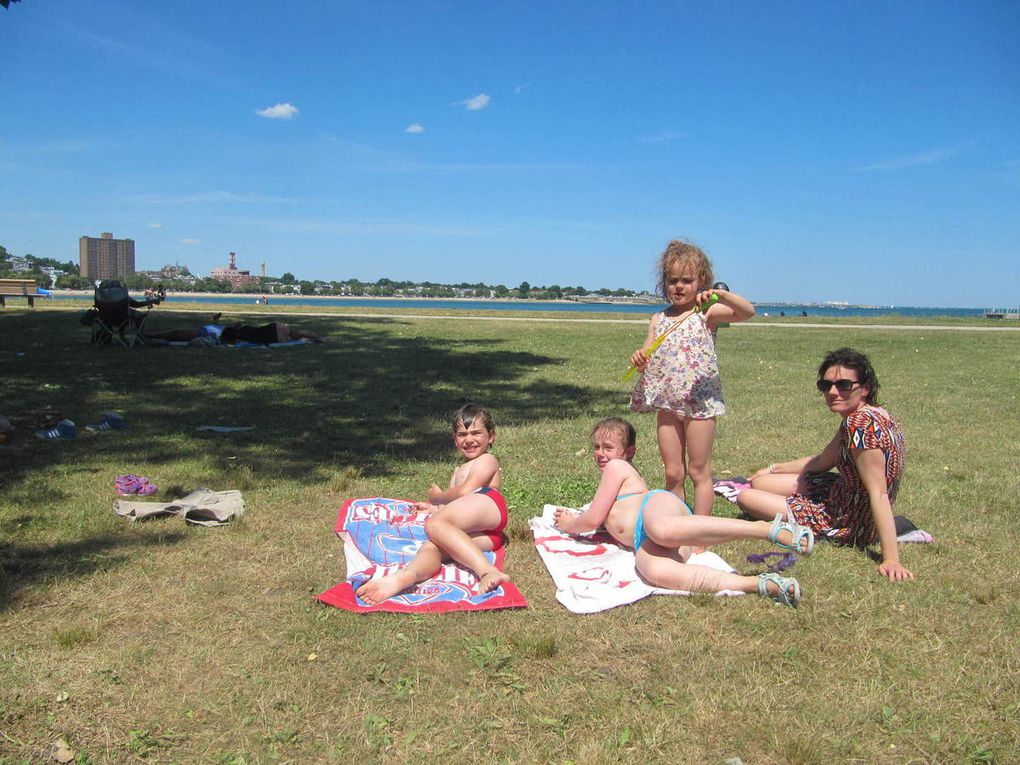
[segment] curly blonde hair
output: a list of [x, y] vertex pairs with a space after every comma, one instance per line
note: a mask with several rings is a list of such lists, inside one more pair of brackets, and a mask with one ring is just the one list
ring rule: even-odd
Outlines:
[[666, 297], [666, 285], [670, 272], [676, 264], [684, 268], [690, 267], [699, 281], [701, 289], [707, 289], [713, 284], [714, 278], [712, 265], [705, 253], [697, 246], [687, 241], [676, 239], [670, 242], [660, 256], [658, 261], [659, 273], [658, 289], [661, 296]]

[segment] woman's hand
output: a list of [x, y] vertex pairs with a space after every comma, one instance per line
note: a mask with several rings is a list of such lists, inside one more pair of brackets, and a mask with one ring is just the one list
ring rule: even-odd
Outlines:
[[883, 561], [879, 566], [879, 573], [893, 581], [909, 581], [915, 579], [915, 575], [901, 564], [897, 559], [893, 561]]
[[411, 504], [416, 513], [420, 513], [431, 514], [438, 511], [440, 508], [434, 504], [427, 502], [415, 502]]
[[770, 475], [775, 473], [775, 465], [769, 465], [757, 471], [749, 476], [747, 480], [748, 483], [753, 483], [755, 480], [764, 476]]

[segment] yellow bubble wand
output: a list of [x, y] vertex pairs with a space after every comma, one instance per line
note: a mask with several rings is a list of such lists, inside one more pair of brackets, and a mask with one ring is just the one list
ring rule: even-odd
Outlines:
[[[668, 329], [656, 338], [646, 351], [646, 355], [649, 359], [662, 344], [666, 337], [694, 315], [708, 309], [710, 306], [719, 301], [719, 294], [713, 293], [709, 299], [704, 303], [696, 306], [691, 314], [682, 320], [676, 322]], [[637, 370], [637, 366], [631, 365], [623, 377], [623, 381], [627, 381]]]

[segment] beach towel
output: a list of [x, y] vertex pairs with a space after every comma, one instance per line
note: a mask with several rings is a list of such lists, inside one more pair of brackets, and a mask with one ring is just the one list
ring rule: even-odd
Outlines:
[[[427, 539], [424, 528], [426, 514], [416, 514], [411, 503], [404, 500], [375, 497], [348, 500], [340, 507], [335, 530], [342, 541], [347, 570], [347, 580], [318, 595], [318, 600], [336, 607], [356, 612], [382, 612], [415, 613], [482, 610], [525, 607], [526, 600], [512, 583], [504, 583], [488, 593], [477, 594], [478, 579], [469, 571], [453, 563], [443, 565], [437, 575], [376, 606], [367, 605], [355, 595], [355, 590], [368, 580], [386, 575], [408, 563]], [[497, 551], [484, 553], [502, 571], [506, 547], [502, 545]]]
[[[529, 521], [538, 553], [554, 581], [557, 600], [570, 611], [581, 614], [593, 613], [632, 603], [653, 594], [688, 595], [692, 593], [655, 587], [644, 582], [636, 572], [634, 551], [620, 545], [603, 531], [581, 536], [573, 536], [559, 530], [554, 526], [554, 515], [557, 505], [545, 504], [542, 515]], [[735, 570], [713, 551], [691, 555], [687, 562], [727, 572]], [[742, 595], [736, 591], [721, 591], [718, 595]]]

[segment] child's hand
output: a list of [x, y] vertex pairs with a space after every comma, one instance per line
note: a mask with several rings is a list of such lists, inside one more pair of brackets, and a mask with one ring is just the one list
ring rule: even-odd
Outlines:
[[695, 301], [697, 306], [705, 306], [714, 296], [718, 296], [719, 300], [722, 301], [724, 291], [709, 288], [701, 291], [696, 296]]
[[427, 496], [430, 502], [434, 502], [442, 493], [443, 490], [436, 484], [434, 482], [430, 487], [427, 493]]
[[573, 524], [572, 523], [576, 515], [566, 508], [558, 507], [554, 512], [554, 523], [555, 527], [568, 533], [572, 533]]
[[648, 363], [648, 356], [643, 348], [634, 352], [630, 358], [630, 364], [638, 369], [642, 372]]

